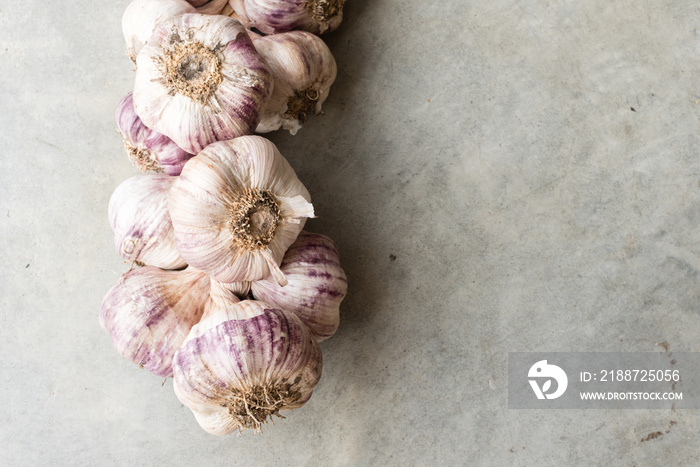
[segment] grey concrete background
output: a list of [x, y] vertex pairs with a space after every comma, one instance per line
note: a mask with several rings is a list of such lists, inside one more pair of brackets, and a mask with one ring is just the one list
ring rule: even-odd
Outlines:
[[1, 293], [0, 326], [0, 465], [640, 465], [700, 464], [698, 411], [640, 410], [515, 411], [507, 409], [507, 351], [700, 351], [700, 131], [699, 8], [696, 1], [482, 1], [348, 0], [344, 25], [327, 38], [340, 70], [323, 115], [293, 137], [279, 132], [271, 137], [311, 191], [318, 217], [306, 226], [337, 241], [350, 285], [338, 334], [324, 344], [324, 375], [310, 402], [259, 435], [216, 437], [206, 434], [174, 396], [171, 385], [120, 358], [99, 326], [96, 314], [103, 295], [127, 268], [115, 253], [105, 211], [113, 188], [137, 171], [127, 162], [113, 117], [116, 104], [134, 83], [119, 27], [126, 2], [32, 1], [0, 4], [0, 136], [3, 146], [0, 182]]

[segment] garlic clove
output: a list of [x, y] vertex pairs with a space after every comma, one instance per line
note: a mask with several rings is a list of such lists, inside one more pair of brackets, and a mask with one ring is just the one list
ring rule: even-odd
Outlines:
[[347, 277], [340, 265], [337, 247], [331, 239], [322, 235], [302, 231], [299, 236], [286, 253], [280, 268], [289, 282], [283, 287], [268, 279], [251, 283], [251, 289], [254, 297], [272, 306], [294, 312], [315, 334], [318, 343], [332, 336], [337, 330], [339, 323], [339, 306], [347, 292]]
[[136, 112], [145, 125], [169, 137], [185, 150], [195, 154], [211, 143], [251, 133], [259, 122], [261, 112], [269, 99], [272, 89], [272, 77], [265, 62], [255, 50], [242, 25], [234, 19], [219, 15], [185, 14], [160, 23], [138, 56], [133, 99]]
[[168, 210], [168, 194], [176, 178], [161, 174], [145, 174], [132, 177], [121, 183], [111, 196], [108, 209], [108, 218], [114, 233], [116, 250], [124, 260], [137, 262], [166, 269], [178, 269], [187, 265], [176, 249], [173, 229]]
[[209, 433], [221, 435], [250, 428], [259, 432], [263, 424], [282, 410], [298, 408], [308, 401], [321, 375], [322, 367], [321, 352], [309, 329], [292, 313], [270, 307], [263, 302], [248, 300], [240, 302], [222, 300], [208, 310], [200, 322], [194, 326], [173, 360], [173, 386], [178, 399], [193, 412], [200, 426]]
[[194, 13], [198, 10], [184, 0], [133, 0], [127, 7], [122, 18], [122, 28], [126, 43], [127, 49], [127, 53], [132, 62], [136, 63], [136, 56], [149, 39], [158, 24], [175, 16], [187, 13]]
[[177, 249], [186, 261], [223, 283], [259, 280], [272, 275], [281, 285], [287, 281], [278, 269], [284, 254], [303, 228], [306, 218], [314, 216], [309, 193], [272, 142], [259, 136], [244, 136], [229, 141], [213, 143], [187, 163], [170, 191], [169, 208], [174, 230]]
[[263, 133], [276, 130], [281, 127], [288, 130], [293, 134], [306, 123], [308, 113], [321, 114], [322, 106], [336, 77], [337, 71], [336, 63], [329, 49], [321, 38], [305, 31], [291, 31], [274, 35], [254, 37], [253, 44], [269, 65], [275, 81], [273, 92], [255, 132]]
[[209, 300], [209, 279], [205, 274], [192, 268], [181, 271], [167, 271], [154, 267], [148, 266], [134, 269], [122, 275], [118, 283], [112, 287], [105, 297], [100, 308], [100, 323], [110, 336], [114, 346], [123, 357], [141, 366], [157, 376], [167, 377], [172, 375], [172, 360], [175, 353], [184, 341], [192, 326], [199, 321]]
[[237, 13], [247, 17], [250, 21], [247, 27], [254, 27], [266, 34], [278, 33], [293, 30], [304, 30], [316, 34], [321, 34], [331, 32], [339, 26], [342, 21], [344, 0], [309, 0], [305, 1], [291, 0], [231, 0], [230, 4]]
[[131, 161], [144, 172], [151, 172], [164, 173], [174, 176], [179, 175], [186, 161], [193, 156], [180, 148], [176, 143], [167, 137], [145, 126], [134, 110], [132, 93], [128, 93], [120, 102], [117, 107], [116, 116], [118, 127], [124, 139], [125, 148]]

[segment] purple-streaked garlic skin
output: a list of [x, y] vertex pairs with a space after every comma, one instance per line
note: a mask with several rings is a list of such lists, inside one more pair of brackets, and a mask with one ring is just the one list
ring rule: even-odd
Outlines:
[[102, 303], [99, 316], [101, 325], [108, 333], [116, 350], [126, 359], [141, 366], [157, 376], [167, 377], [172, 375], [172, 360], [175, 353], [184, 341], [191, 328], [200, 320], [209, 297], [209, 279], [205, 274], [192, 268], [181, 271], [167, 271], [154, 267], [147, 266], [130, 270], [121, 276], [118, 283], [109, 290]]
[[331, 239], [323, 235], [303, 231], [285, 254], [281, 268], [288, 281], [287, 286], [281, 287], [275, 282], [269, 280], [255, 281], [250, 286], [254, 297], [275, 307], [294, 312], [312, 331], [318, 343], [332, 336], [338, 328], [340, 315], [339, 306], [347, 292], [347, 277], [340, 265], [337, 247]]
[[272, 411], [253, 424], [243, 424], [230, 414], [236, 407], [236, 395], [253, 392], [260, 387], [284, 388], [289, 397], [279, 403], [277, 409], [286, 410], [298, 408], [308, 401], [321, 376], [322, 366], [321, 352], [310, 331], [293, 313], [273, 308], [263, 302], [246, 300], [238, 303], [220, 301], [205, 313], [205, 317], [192, 330], [173, 359], [173, 380], [175, 392], [179, 400], [192, 411], [201, 427], [209, 433], [221, 435], [248, 428], [260, 429], [260, 424], [278, 411]]
[[111, 196], [108, 209], [108, 219], [114, 233], [116, 250], [123, 259], [165, 269], [178, 269], [186, 266], [187, 264], [175, 247], [174, 233], [168, 210], [168, 198], [169, 192], [176, 178], [163, 174], [142, 174], [130, 178], [121, 183]]
[[194, 13], [197, 11], [194, 7], [184, 0], [133, 0], [127, 7], [122, 18], [122, 28], [126, 43], [127, 49], [127, 53], [131, 60], [136, 64], [136, 57], [141, 49], [146, 43], [152, 34], [154, 29], [158, 24], [175, 16], [187, 13]]
[[140, 168], [144, 172], [158, 172], [173, 176], [179, 175], [184, 165], [193, 155], [180, 148], [176, 143], [166, 136], [146, 127], [136, 113], [133, 104], [133, 96], [130, 92], [120, 102], [117, 107], [116, 114], [117, 125], [125, 141], [125, 148], [133, 164]]
[[[218, 281], [227, 283], [258, 280], [271, 276], [280, 283], [286, 282], [278, 267], [286, 251], [302, 230], [307, 217], [313, 217], [313, 207], [310, 202], [310, 195], [289, 164], [270, 141], [259, 136], [245, 136], [228, 141], [213, 143], [187, 163], [170, 191], [169, 210], [173, 225], [177, 249], [188, 263], [204, 271]], [[267, 222], [269, 238], [264, 244], [252, 247], [246, 244], [246, 239], [232, 229], [233, 212], [249, 212], [247, 208], [236, 210], [246, 193], [263, 194], [274, 202], [279, 211], [272, 221]], [[253, 225], [253, 218], [245, 218], [244, 224]]]
[[135, 110], [146, 126], [167, 136], [187, 152], [197, 154], [209, 144], [252, 133], [271, 94], [273, 85], [271, 74], [265, 62], [255, 49], [243, 26], [236, 20], [220, 15], [185, 14], [159, 24], [137, 57], [137, 66], [133, 96]]
[[302, 30], [317, 34], [329, 33], [336, 29], [342, 22], [344, 0], [230, 0], [230, 4], [236, 13], [247, 18], [250, 22], [245, 26], [256, 28], [266, 34], [271, 34], [295, 30]]
[[320, 114], [324, 103], [337, 74], [337, 66], [331, 52], [322, 39], [315, 35], [304, 31], [292, 31], [283, 33], [253, 38], [253, 44], [267, 62], [275, 80], [273, 93], [255, 132], [263, 133], [276, 130], [281, 127], [288, 130], [293, 134], [305, 124], [308, 114]]

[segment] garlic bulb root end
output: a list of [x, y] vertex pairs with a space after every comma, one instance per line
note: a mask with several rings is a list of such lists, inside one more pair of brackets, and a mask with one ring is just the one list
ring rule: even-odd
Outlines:
[[141, 149], [131, 144], [125, 140], [124, 145], [131, 163], [145, 173], [147, 172], [164, 173], [164, 169], [160, 165], [155, 155], [151, 152], [145, 149]]
[[241, 248], [247, 250], [258, 250], [266, 247], [272, 240], [280, 218], [280, 208], [269, 190], [249, 189], [243, 192], [233, 204], [231, 208], [231, 218], [229, 226], [236, 244]]
[[342, 12], [342, 9], [346, 0], [316, 0], [309, 3], [312, 10], [312, 18], [320, 23], [327, 22]]
[[222, 80], [221, 67], [221, 60], [215, 52], [197, 41], [191, 39], [191, 31], [186, 31], [184, 41], [175, 30], [170, 37], [172, 48], [166, 51], [165, 56], [159, 64], [161, 69], [166, 87], [170, 89], [171, 94], [181, 94], [203, 103], [207, 103], [216, 90]]
[[262, 385], [255, 385], [245, 390], [233, 389], [229, 401], [221, 404], [228, 412], [240, 432], [249, 428], [258, 433], [262, 432], [262, 425], [267, 423], [274, 416], [285, 418], [278, 413], [281, 408], [295, 404], [301, 397], [300, 392], [292, 389], [290, 384], [277, 384], [267, 383]]
[[311, 112], [318, 114], [316, 110], [318, 101], [320, 95], [319, 91], [313, 88], [309, 88], [301, 92], [297, 92], [287, 101], [287, 109], [284, 114], [284, 118], [298, 121], [302, 127], [307, 121], [307, 114]]

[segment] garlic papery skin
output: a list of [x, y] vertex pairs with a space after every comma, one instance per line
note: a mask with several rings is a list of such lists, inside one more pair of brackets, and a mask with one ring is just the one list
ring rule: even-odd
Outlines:
[[193, 268], [188, 268], [182, 271], [167, 271], [154, 267], [147, 266], [130, 270], [121, 276], [118, 283], [109, 290], [102, 303], [99, 316], [101, 325], [109, 334], [116, 349], [126, 359], [141, 366], [157, 376], [167, 377], [172, 375], [172, 359], [194, 324], [200, 320], [209, 299], [209, 279], [205, 274]]
[[177, 269], [188, 265], [176, 249], [173, 229], [168, 210], [168, 198], [169, 192], [176, 178], [162, 174], [142, 174], [130, 178], [121, 183], [111, 196], [108, 209], [108, 219], [113, 230], [117, 252], [125, 260], [168, 269]]
[[308, 113], [321, 114], [322, 106], [328, 96], [330, 88], [336, 78], [337, 70], [336, 63], [330, 50], [320, 37], [304, 31], [291, 31], [289, 32], [254, 38], [253, 44], [269, 65], [275, 81], [273, 92], [256, 131], [262, 133], [276, 130], [281, 127], [288, 130], [293, 134], [306, 123]]
[[230, 293], [232, 293], [240, 299], [247, 299], [251, 289], [251, 282], [243, 281], [244, 282], [224, 283], [219, 283], [221, 287], [225, 289]]
[[323, 235], [302, 231], [297, 239], [285, 254], [281, 269], [288, 281], [287, 286], [281, 287], [275, 282], [269, 280], [255, 281], [250, 286], [254, 297], [272, 306], [294, 312], [312, 331], [318, 343], [332, 336], [338, 328], [340, 315], [339, 306], [347, 292], [347, 277], [340, 265], [337, 247], [331, 239]]
[[138, 55], [133, 98], [135, 110], [145, 125], [167, 136], [188, 152], [196, 154], [211, 143], [252, 133], [259, 122], [260, 116], [272, 92], [272, 77], [266, 64], [254, 48], [242, 25], [234, 19], [219, 15], [185, 14], [159, 24], [150, 39]]
[[266, 34], [278, 33], [293, 30], [304, 30], [316, 34], [321, 34], [331, 32], [337, 28], [342, 21], [344, 0], [230, 0], [230, 4], [237, 13], [248, 18], [250, 22], [247, 26], [256, 28]]
[[263, 279], [271, 275], [281, 286], [287, 282], [279, 267], [285, 253], [303, 228], [306, 218], [314, 216], [310, 195], [289, 164], [271, 141], [259, 136], [244, 136], [229, 141], [213, 143], [188, 162], [170, 190], [169, 210], [175, 232], [176, 247], [186, 261], [219, 281], [228, 283]]
[[228, 6], [223, 9], [221, 14], [228, 16], [237, 20], [240, 22], [248, 29], [248, 25], [250, 21], [245, 13], [245, 8], [243, 4], [243, 0], [229, 0]]
[[197, 10], [185, 0], [133, 0], [127, 7], [122, 18], [122, 28], [126, 43], [127, 53], [131, 60], [136, 64], [136, 57], [141, 49], [146, 43], [152, 34], [156, 26], [163, 21], [182, 14], [191, 13], [196, 13]]
[[201, 427], [210, 434], [223, 435], [251, 428], [257, 432], [274, 415], [279, 415], [279, 411], [298, 408], [309, 400], [322, 372], [322, 359], [321, 352], [310, 331], [293, 313], [271, 307], [262, 302], [249, 300], [238, 302], [221, 297], [216, 301], [212, 301], [200, 323], [194, 326], [173, 360], [173, 382], [175, 393], [179, 400], [192, 411]]
[[117, 107], [116, 114], [117, 125], [124, 139], [124, 145], [131, 162], [144, 172], [151, 172], [164, 173], [174, 176], [179, 175], [186, 161], [193, 156], [182, 149], [171, 139], [145, 126], [134, 110], [132, 93], [128, 93], [120, 102]]

